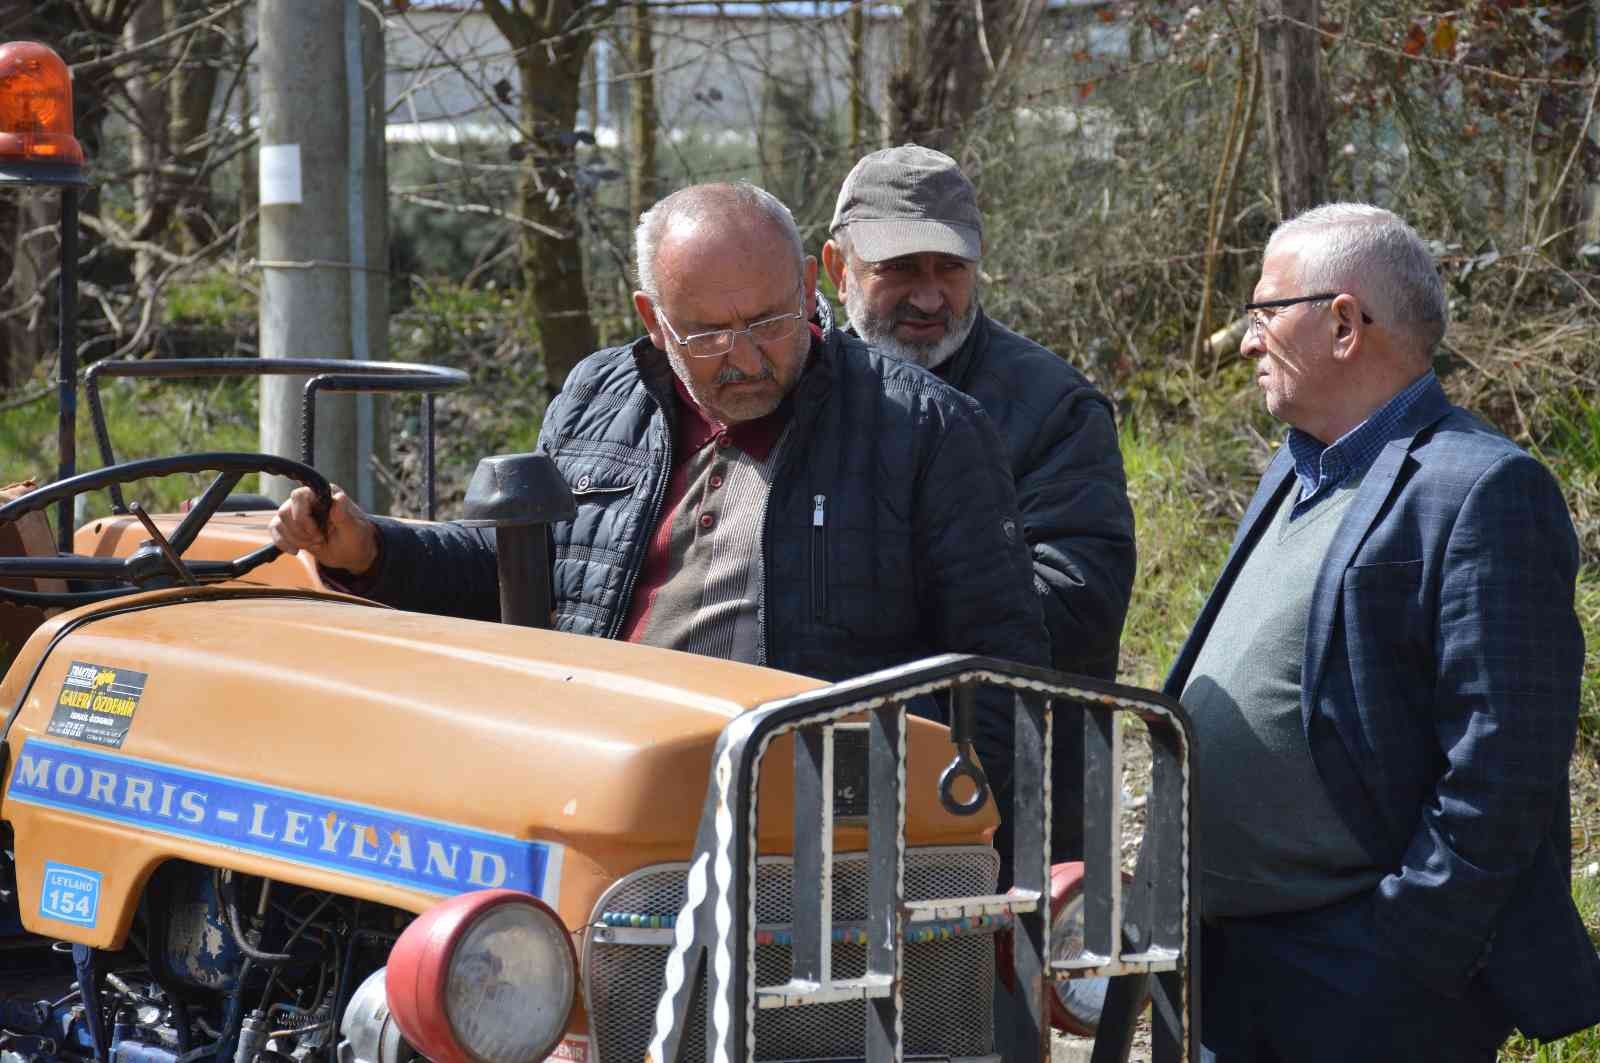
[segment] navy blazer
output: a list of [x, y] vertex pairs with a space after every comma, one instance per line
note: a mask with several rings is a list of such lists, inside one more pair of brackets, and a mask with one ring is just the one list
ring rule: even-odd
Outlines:
[[[1351, 830], [1389, 872], [1373, 896], [1374, 916], [1385, 946], [1414, 977], [1453, 997], [1480, 976], [1525, 1035], [1549, 1039], [1600, 1021], [1600, 961], [1571, 899], [1569, 766], [1575, 740], [1584, 649], [1573, 602], [1579, 550], [1556, 480], [1539, 462], [1447, 399], [1437, 385], [1420, 397], [1369, 469], [1329, 548], [1313, 589], [1303, 662], [1302, 725], [1319, 774]], [[1272, 460], [1240, 525], [1225, 566], [1167, 680], [1166, 693], [1178, 697], [1229, 587], [1295, 474], [1285, 446]]]

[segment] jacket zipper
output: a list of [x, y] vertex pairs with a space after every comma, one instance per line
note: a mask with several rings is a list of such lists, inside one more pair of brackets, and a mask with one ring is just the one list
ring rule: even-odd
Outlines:
[[[764, 492], [761, 506], [758, 561], [760, 565], [757, 611], [758, 630], [757, 655], [755, 664], [765, 667], [768, 663], [767, 654], [767, 613], [766, 578], [767, 560], [770, 555], [767, 545], [766, 526], [772, 491], [772, 482], [770, 478]], [[780, 462], [782, 455], [783, 437], [780, 436], [778, 458]]]
[[826, 495], [816, 494], [813, 500], [811, 558], [811, 566], [814, 620], [825, 619], [827, 608], [826, 583]]
[[[768, 520], [772, 485], [780, 482], [789, 464], [789, 455], [809, 430], [818, 413], [817, 407], [802, 404], [805, 397], [803, 393], [797, 399], [795, 408], [792, 412], [789, 426], [780, 438], [761, 514], [761, 555], [763, 560], [760, 578], [760, 598], [758, 602], [758, 663], [764, 666], [769, 664], [768, 570], [766, 560], [771, 557], [771, 531]], [[827, 345], [822, 356], [826, 359]]]

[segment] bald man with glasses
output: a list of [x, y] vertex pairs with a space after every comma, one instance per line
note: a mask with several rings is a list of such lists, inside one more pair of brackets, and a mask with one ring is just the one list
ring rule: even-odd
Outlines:
[[[939, 653], [970, 652], [1037, 664], [1049, 662], [1047, 639], [1013, 487], [996, 431], [974, 401], [917, 367], [877, 355], [842, 331], [811, 326], [817, 270], [786, 207], [750, 185], [714, 184], [681, 189], [645, 213], [635, 234], [638, 281], [633, 302], [646, 334], [630, 344], [594, 353], [575, 369], [545, 416], [539, 439], [574, 493], [577, 515], [553, 526], [554, 621], [558, 629], [731, 659], [835, 681]], [[273, 520], [274, 541], [285, 550], [307, 549], [337, 582], [357, 592], [414, 611], [494, 619], [499, 609], [493, 535], [452, 524], [411, 524], [367, 517], [340, 493], [325, 533], [311, 517], [309, 492], [296, 491]], [[1012, 747], [1003, 714], [981, 714], [976, 745], [998, 792], [1004, 791]]]

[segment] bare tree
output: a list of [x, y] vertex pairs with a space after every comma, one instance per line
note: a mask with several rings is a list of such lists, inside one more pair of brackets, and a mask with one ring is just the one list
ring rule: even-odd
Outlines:
[[1574, 84], [1546, 86], [1535, 107], [1533, 129], [1535, 192], [1538, 198], [1538, 211], [1529, 241], [1538, 246], [1550, 248], [1557, 258], [1570, 260], [1581, 240], [1592, 179], [1600, 176], [1600, 151], [1593, 142], [1600, 94], [1600, 73], [1596, 73], [1596, 34], [1600, 32], [1600, 11], [1591, 0], [1570, 0], [1545, 6], [1545, 23], [1554, 31], [1552, 45], [1557, 41], [1555, 72], [1570, 76], [1590, 71], [1589, 86]]
[[[210, 119], [229, 40], [222, 26], [208, 25], [182, 37], [174, 52], [174, 60], [168, 85], [168, 140], [171, 145], [170, 178], [164, 182], [161, 206], [179, 221], [188, 247], [207, 242], [214, 234], [202, 217], [213, 167], [209, 164], [219, 155], [217, 137], [211, 132]], [[202, 15], [208, 6], [205, 0], [164, 0], [165, 22], [170, 26], [179, 26]]]
[[656, 138], [659, 121], [656, 109], [654, 76], [655, 56], [651, 13], [648, 0], [634, 0], [630, 44], [631, 71], [629, 132], [631, 151], [629, 210], [631, 218], [635, 222], [655, 200], [657, 192], [657, 165]]
[[581, 76], [596, 27], [615, 11], [618, 0], [587, 4], [580, 0], [484, 0], [484, 8], [514, 50], [520, 78], [519, 119], [525, 149], [519, 181], [520, 259], [530, 314], [537, 328], [548, 388], [555, 393], [573, 367], [595, 347], [595, 330], [591, 320], [579, 238], [579, 220], [575, 210], [577, 137], [574, 127], [579, 108]]
[[848, 16], [849, 56], [848, 137], [850, 153], [853, 158], [861, 156], [866, 139], [864, 126], [865, 118], [865, 97], [866, 89], [864, 77], [865, 25], [864, 2], [858, 2], [851, 5]]
[[958, 145], [972, 118], [981, 108], [997, 101], [1019, 67], [1046, 7], [1044, 0], [908, 0], [903, 9], [902, 62], [889, 79], [888, 92], [893, 142], [911, 141], [948, 150]]
[[1259, 48], [1265, 82], [1273, 191], [1279, 215], [1283, 219], [1328, 200], [1327, 164], [1327, 106], [1322, 82], [1319, 34], [1320, 0], [1259, 0]]
[[[977, 103], [971, 91], [974, 47], [969, 15], [971, 6], [951, 0], [908, 0], [903, 9], [903, 61], [889, 79], [891, 138], [895, 143], [914, 142], [941, 149], [953, 143], [955, 133], [971, 115]], [[958, 85], [967, 87], [956, 96]]]

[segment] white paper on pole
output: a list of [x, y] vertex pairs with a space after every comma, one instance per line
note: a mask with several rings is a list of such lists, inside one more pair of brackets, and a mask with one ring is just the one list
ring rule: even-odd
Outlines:
[[302, 203], [302, 177], [300, 145], [296, 144], [264, 145], [260, 147], [259, 162], [259, 202], [261, 206]]

